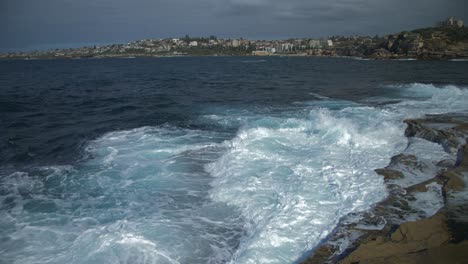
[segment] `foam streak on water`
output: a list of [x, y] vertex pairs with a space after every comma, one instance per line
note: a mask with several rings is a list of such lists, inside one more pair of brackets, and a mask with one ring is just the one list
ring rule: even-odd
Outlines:
[[382, 178], [375, 175], [373, 169], [387, 165], [389, 158], [405, 147], [406, 141], [402, 136], [402, 126], [391, 122], [390, 116], [387, 112], [367, 107], [353, 107], [335, 111], [324, 109], [312, 110], [307, 119], [282, 119], [270, 120], [271, 126], [246, 128], [240, 131], [235, 139], [225, 143], [229, 150], [217, 161], [207, 166], [207, 170], [215, 177], [211, 194], [212, 200], [225, 202], [240, 208], [247, 221], [248, 238], [244, 240], [233, 261], [237, 263], [278, 263], [295, 260], [305, 250], [316, 245], [320, 240], [326, 237], [342, 216], [350, 212], [368, 209], [370, 205], [384, 198], [386, 193]]
[[[317, 101], [291, 106], [270, 114], [264, 112], [229, 108], [218, 108], [199, 118], [200, 122], [223, 127], [240, 127], [235, 135], [221, 132], [185, 129], [170, 126], [148, 127], [109, 133], [87, 144], [88, 160], [75, 165], [44, 167], [17, 172], [0, 177], [0, 259], [7, 263], [292, 263], [315, 246], [331, 232], [341, 218], [349, 213], [368, 209], [387, 195], [382, 177], [375, 174], [374, 169], [386, 166], [392, 156], [406, 149], [417, 153], [436, 148], [436, 155], [443, 155], [442, 149], [419, 140], [411, 147], [403, 134], [405, 126], [401, 121], [405, 118], [419, 116], [424, 113], [436, 113], [467, 110], [468, 91], [452, 86], [440, 89], [430, 85], [415, 84], [396, 88], [401, 103], [379, 107], [374, 107], [322, 97]], [[434, 211], [428, 195], [421, 206], [431, 215]], [[434, 197], [441, 191], [434, 187]], [[423, 158], [430, 161], [431, 156], [427, 155]]]

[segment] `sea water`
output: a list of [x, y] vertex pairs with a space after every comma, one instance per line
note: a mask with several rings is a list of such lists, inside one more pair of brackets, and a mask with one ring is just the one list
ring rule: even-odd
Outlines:
[[[353, 61], [336, 59], [270, 58], [261, 61], [247, 58], [174, 58], [162, 59], [0, 62], [11, 73], [2, 75], [2, 140], [0, 190], [0, 263], [295, 263], [330, 234], [342, 218], [349, 213], [367, 210], [388, 195], [382, 178], [373, 169], [387, 166], [392, 156], [404, 151], [411, 152], [429, 161], [447, 154], [441, 146], [423, 140], [407, 141], [403, 119], [431, 114], [468, 111], [467, 77], [461, 76], [460, 68], [450, 68], [450, 63]], [[416, 206], [431, 215], [439, 206], [440, 186], [434, 184]], [[446, 83], [429, 84], [442, 76]]]

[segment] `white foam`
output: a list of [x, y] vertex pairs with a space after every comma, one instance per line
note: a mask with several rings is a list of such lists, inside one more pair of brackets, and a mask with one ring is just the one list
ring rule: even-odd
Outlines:
[[418, 192], [414, 194], [415, 200], [409, 201], [409, 205], [415, 210], [423, 213], [422, 217], [426, 218], [432, 216], [437, 213], [438, 210], [444, 206], [444, 200], [442, 192], [442, 186], [434, 182], [430, 184], [426, 185], [427, 191], [425, 192]]
[[[202, 123], [241, 128], [233, 138], [224, 133], [168, 127], [147, 127], [109, 133], [89, 143], [87, 149], [89, 159], [75, 166], [51, 166], [25, 172], [19, 172], [0, 178], [0, 225], [1, 229], [0, 258], [9, 263], [218, 263], [290, 263], [315, 246], [333, 230], [342, 216], [367, 209], [387, 195], [382, 177], [372, 171], [387, 165], [392, 156], [405, 150], [419, 156], [430, 165], [439, 158], [447, 156], [440, 147], [417, 138], [407, 147], [402, 120], [408, 117], [418, 117], [423, 114], [467, 110], [468, 91], [451, 86], [439, 88], [432, 85], [415, 84], [398, 87], [402, 102], [377, 108], [339, 100], [327, 99], [272, 110], [218, 109], [199, 118]], [[413, 206], [426, 216], [431, 214], [440, 206], [437, 186], [430, 186], [429, 192], [418, 196]], [[375, 225], [366, 225], [361, 228], [377, 228], [381, 226], [378, 220]], [[423, 170], [408, 185], [422, 179]], [[343, 247], [350, 241], [346, 240], [340, 242]]]
[[232, 254], [242, 234], [242, 220], [235, 208], [211, 202], [207, 199], [210, 177], [203, 169], [203, 164], [214, 161], [222, 150], [217, 142], [224, 136], [218, 133], [167, 127], [144, 128], [110, 133], [89, 143], [87, 150], [91, 158], [75, 167], [67, 166], [55, 166], [39, 168], [29, 172], [18, 172], [1, 178], [0, 200], [3, 204], [0, 213], [0, 225], [7, 236], [3, 235], [0, 244], [2, 261], [10, 263], [206, 263], [216, 263], [227, 261]]
[[310, 119], [291, 119], [279, 120], [271, 127], [258, 127], [241, 130], [234, 140], [225, 143], [229, 149], [218, 161], [207, 166], [207, 170], [216, 177], [213, 182], [212, 199], [239, 207], [247, 221], [248, 239], [244, 240], [232, 261], [234, 263], [278, 263], [295, 261], [309, 245], [314, 245], [329, 234], [340, 218], [350, 212], [368, 209], [374, 203], [385, 197], [386, 193], [382, 178], [373, 173], [374, 168], [386, 165], [391, 156], [404, 149], [407, 140], [402, 136], [403, 127], [388, 118], [388, 113], [374, 108], [361, 107], [332, 111], [324, 109], [310, 111]]
[[326, 100], [330, 99], [329, 97], [323, 96], [319, 94], [315, 93], [308, 93], [311, 95], [317, 98], [317, 99]]
[[468, 100], [468, 89], [456, 87], [457, 86], [449, 85], [439, 87], [429, 84], [414, 83], [414, 84], [399, 85], [391, 86], [398, 90], [400, 94], [405, 99], [399, 103], [388, 106], [394, 111], [406, 115], [404, 118], [421, 117], [427, 114], [438, 114], [452, 112], [461, 112], [466, 111], [468, 107], [466, 103]]
[[442, 160], [453, 160], [454, 163], [455, 156], [446, 152], [440, 144], [433, 143], [419, 138], [410, 138], [408, 146], [402, 153], [406, 155], [414, 156], [414, 161], [409, 164], [402, 163], [392, 164], [387, 168], [403, 173], [404, 177], [405, 178], [389, 180], [389, 183], [396, 184], [404, 188], [426, 181], [436, 176], [440, 172], [440, 168], [435, 165]]
[[[292, 119], [264, 121], [255, 126], [255, 122], [239, 132], [235, 139], [225, 143], [229, 149], [218, 161], [207, 166], [207, 170], [214, 176], [212, 198], [239, 207], [247, 221], [248, 236], [242, 243], [231, 263], [282, 263], [295, 261], [306, 248], [315, 245], [329, 233], [337, 223], [340, 217], [354, 211], [365, 210], [385, 196], [381, 177], [374, 176], [373, 169], [386, 166], [391, 156], [404, 151], [407, 143], [403, 136], [404, 126], [401, 122], [404, 118], [419, 117], [427, 113], [441, 113], [456, 110], [466, 110], [468, 92], [453, 86], [441, 88], [423, 84], [415, 84], [398, 88], [406, 99], [402, 102], [387, 106], [382, 109], [352, 105], [338, 110], [311, 110], [310, 119]], [[415, 138], [406, 150], [407, 154], [418, 154], [427, 165], [420, 173], [408, 177], [403, 185], [408, 186], [429, 179], [424, 175], [429, 174], [433, 177], [436, 170], [433, 162], [445, 158], [453, 158], [438, 145]], [[427, 216], [440, 209], [440, 198], [431, 186], [429, 192], [418, 196], [422, 200], [414, 205], [421, 206]], [[321, 104], [311, 103], [311, 108]], [[334, 104], [332, 100], [326, 103]]]

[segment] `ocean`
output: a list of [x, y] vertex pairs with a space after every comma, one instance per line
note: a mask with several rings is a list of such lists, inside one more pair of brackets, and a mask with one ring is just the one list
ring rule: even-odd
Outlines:
[[369, 61], [347, 58], [274, 57], [175, 57], [160, 58], [0, 61], [0, 263], [298, 263], [334, 230], [342, 218], [350, 213], [368, 210], [388, 195], [383, 179], [373, 171], [386, 166], [393, 155], [409, 149], [421, 150], [427, 159], [445, 153], [441, 146], [421, 140], [411, 141], [403, 135], [406, 127], [402, 120], [432, 114], [468, 111], [468, 61]]

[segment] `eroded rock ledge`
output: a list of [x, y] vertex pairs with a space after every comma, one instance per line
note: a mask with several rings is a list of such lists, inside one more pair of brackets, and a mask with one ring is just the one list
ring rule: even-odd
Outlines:
[[[418, 138], [441, 144], [448, 155], [435, 160], [428, 160], [408, 153], [404, 153], [394, 156], [387, 167], [375, 171], [383, 176], [390, 195], [368, 212], [357, 213], [346, 216], [328, 239], [320, 245], [304, 263], [341, 263], [345, 264], [358, 263], [467, 263], [468, 255], [468, 114], [445, 114], [443, 115], [429, 115], [422, 119], [412, 119], [403, 121], [408, 125], [405, 134], [409, 139]], [[425, 203], [434, 203], [427, 207]], [[436, 207], [436, 212], [430, 209]]]

